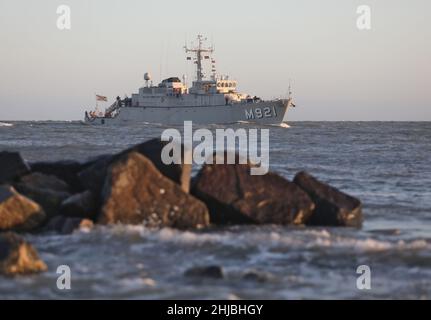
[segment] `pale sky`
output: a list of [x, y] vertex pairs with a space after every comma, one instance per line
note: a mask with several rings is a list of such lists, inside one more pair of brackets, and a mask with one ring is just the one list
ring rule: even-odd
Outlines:
[[[258, 0], [185, 0], [181, 1], [111, 0], [28, 1], [16, 0], [0, 0], [0, 120], [82, 120], [84, 111], [94, 107], [94, 93], [108, 96], [110, 102], [117, 96], [136, 92], [143, 83], [143, 73], [151, 72], [156, 83], [163, 77], [188, 75], [191, 81], [193, 66], [188, 66], [183, 48], [185, 39], [191, 41], [199, 32], [214, 41], [218, 71], [238, 80], [240, 91], [268, 99], [285, 95], [291, 78], [297, 107], [289, 112], [289, 119], [294, 120], [431, 120], [431, 1], [427, 0]], [[369, 5], [371, 9], [371, 30], [359, 31], [356, 25], [358, 5]], [[56, 8], [63, 3], [71, 7], [71, 30], [58, 30]]]

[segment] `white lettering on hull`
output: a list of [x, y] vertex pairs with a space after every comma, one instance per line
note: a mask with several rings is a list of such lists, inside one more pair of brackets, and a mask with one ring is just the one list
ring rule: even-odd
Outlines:
[[272, 108], [268, 106], [269, 107], [260, 108], [256, 108], [247, 110], [246, 108], [245, 112], [245, 116], [247, 120], [254, 119], [270, 118], [277, 117], [276, 107], [275, 109], [274, 105]]

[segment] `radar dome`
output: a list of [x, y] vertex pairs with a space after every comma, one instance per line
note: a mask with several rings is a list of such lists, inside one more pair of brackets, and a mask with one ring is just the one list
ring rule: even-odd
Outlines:
[[147, 73], [144, 74], [144, 80], [148, 81], [151, 80], [151, 74], [147, 72]]

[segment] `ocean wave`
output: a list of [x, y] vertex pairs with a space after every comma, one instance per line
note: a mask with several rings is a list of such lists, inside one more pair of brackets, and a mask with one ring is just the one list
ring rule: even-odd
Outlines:
[[267, 249], [280, 247], [286, 247], [294, 249], [343, 249], [364, 252], [396, 251], [413, 250], [431, 250], [431, 242], [425, 239], [403, 240], [383, 240], [375, 238], [368, 234], [365, 236], [364, 234], [358, 235], [359, 230], [353, 230], [347, 231], [342, 235], [338, 234], [331, 229], [306, 229], [300, 228], [264, 226], [260, 227], [232, 227], [223, 229], [204, 231], [184, 231], [168, 228], [163, 228], [159, 230], [147, 228], [143, 226], [118, 225], [110, 227], [101, 227], [99, 230], [104, 233], [111, 233], [116, 235], [133, 234], [137, 235], [147, 241], [153, 241], [159, 243], [172, 243], [186, 246], [217, 245], [232, 247], [243, 248], [258, 247], [263, 249]]
[[10, 123], [0, 122], [0, 127], [11, 127], [14, 125]]
[[283, 122], [283, 123], [271, 125], [274, 126], [284, 128], [290, 128], [292, 127], [288, 124]]

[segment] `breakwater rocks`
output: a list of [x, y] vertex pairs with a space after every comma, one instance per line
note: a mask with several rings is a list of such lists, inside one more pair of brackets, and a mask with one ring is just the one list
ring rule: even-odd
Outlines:
[[182, 145], [182, 158], [170, 165], [165, 165], [161, 160], [162, 149], [167, 144], [157, 139], [153, 139], [113, 155], [104, 155], [82, 162], [67, 160], [55, 162], [44, 162], [28, 163], [16, 152], [0, 152], [0, 274], [11, 275], [46, 271], [46, 266], [38, 257], [34, 248], [16, 233], [33, 233], [54, 232], [66, 235], [78, 228], [92, 228], [93, 224], [141, 224], [154, 228], [202, 229], [217, 226], [241, 224], [270, 224], [312, 226], [361, 227], [363, 218], [360, 201], [319, 180], [305, 172], [300, 172], [290, 181], [274, 172], [259, 176], [249, 174], [253, 164], [216, 164], [215, 158], [203, 166], [195, 177], [191, 178], [192, 166], [183, 160], [188, 154]]
[[10, 232], [0, 234], [0, 274], [10, 276], [43, 272], [47, 270], [46, 264], [40, 260], [36, 251], [33, 247], [19, 236]]

